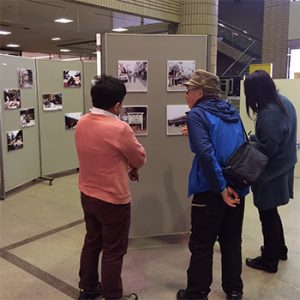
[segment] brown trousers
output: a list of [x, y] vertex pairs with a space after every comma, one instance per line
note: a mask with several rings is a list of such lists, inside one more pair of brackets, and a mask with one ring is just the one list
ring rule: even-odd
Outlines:
[[121, 274], [122, 270], [123, 258], [127, 251], [131, 214], [131, 208], [130, 204], [120, 205], [113, 204], [91, 197], [85, 195], [81, 192], [81, 200], [86, 227], [86, 234], [81, 254], [79, 275], [80, 277], [79, 288], [89, 291], [94, 290], [100, 280], [98, 270], [99, 258], [100, 252], [102, 252], [101, 271], [101, 280], [103, 291], [103, 297], [110, 299], [117, 299], [121, 297], [123, 293]]

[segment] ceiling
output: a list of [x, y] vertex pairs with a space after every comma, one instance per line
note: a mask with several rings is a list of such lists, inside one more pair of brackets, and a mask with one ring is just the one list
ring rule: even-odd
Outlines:
[[[54, 54], [59, 54], [61, 48], [66, 48], [72, 50], [68, 54], [74, 56], [82, 56], [91, 57], [95, 55], [95, 41], [96, 33], [101, 33], [112, 32], [113, 28], [125, 27], [129, 29], [126, 33], [157, 33], [168, 32], [168, 23], [111, 11], [96, 7], [88, 6], [68, 0], [0, 0], [0, 30], [12, 32], [8, 35], [0, 35], [0, 49], [27, 52]], [[74, 20], [73, 22], [66, 24], [56, 23], [54, 20], [62, 17]], [[10, 48], [5, 45], [13, 43], [21, 46], [18, 48]], [[60, 41], [51, 41], [52, 37], [61, 37]]]

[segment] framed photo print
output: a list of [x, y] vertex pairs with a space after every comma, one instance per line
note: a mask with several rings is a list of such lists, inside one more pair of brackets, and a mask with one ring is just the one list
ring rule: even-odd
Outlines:
[[81, 72], [79, 71], [75, 71], [65, 70], [67, 71], [63, 71], [63, 83], [65, 88], [74, 88], [81, 87]]
[[129, 125], [137, 136], [142, 135], [147, 135], [147, 128], [148, 110], [148, 106], [122, 106], [122, 111], [120, 115], [120, 119], [125, 122], [129, 124]]
[[30, 127], [35, 126], [35, 117], [34, 108], [25, 108], [20, 110], [20, 126], [23, 127]]
[[43, 106], [43, 110], [45, 111], [49, 111], [62, 110], [63, 106], [62, 105], [62, 94], [60, 93], [51, 93], [47, 94], [43, 94], [42, 96]]
[[17, 150], [23, 148], [23, 131], [21, 130], [16, 130], [12, 131], [8, 131], [7, 134], [7, 147], [8, 151], [12, 151]]
[[134, 61], [136, 60], [122, 60], [118, 61], [118, 78], [124, 82], [127, 90], [129, 92], [147, 92], [148, 84], [148, 61], [144, 60]]
[[71, 129], [75, 129], [78, 122], [82, 115], [82, 112], [72, 112], [70, 113], [66, 113], [64, 114], [65, 120], [65, 129], [67, 130]]
[[5, 109], [10, 110], [15, 109], [19, 109], [21, 106], [21, 101], [20, 90], [18, 89], [4, 89], [4, 105]]
[[167, 112], [166, 121], [167, 135], [182, 135], [182, 131], [181, 131], [184, 126], [186, 126], [187, 117], [186, 113], [190, 110], [188, 106], [189, 105], [167, 105], [167, 109], [166, 114]]
[[18, 83], [18, 87], [21, 88], [33, 88], [33, 73], [31, 69], [19, 68], [17, 68]]
[[195, 61], [193, 60], [185, 60], [181, 61], [177, 60], [178, 61], [172, 60], [174, 61], [167, 61], [167, 91], [184, 91], [186, 87], [182, 84], [190, 79], [192, 74], [195, 70]]

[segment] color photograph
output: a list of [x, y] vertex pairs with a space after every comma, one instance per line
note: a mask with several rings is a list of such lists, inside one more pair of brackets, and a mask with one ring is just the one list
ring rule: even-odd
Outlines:
[[190, 61], [186, 60], [184, 61], [167, 61], [167, 91], [184, 91], [186, 87], [182, 84], [190, 79], [192, 74], [195, 70], [195, 61], [193, 60]]
[[124, 82], [127, 90], [127, 92], [147, 92], [148, 70], [148, 62], [144, 60], [140, 61], [129, 60], [127, 61], [118, 61], [118, 78]]
[[68, 71], [63, 71], [63, 79], [64, 87], [68, 88], [81, 87], [81, 72], [79, 71], [74, 71], [66, 70]]
[[18, 87], [21, 88], [33, 88], [33, 74], [32, 70], [23, 68], [17, 68], [18, 82]]
[[166, 126], [167, 130], [167, 135], [182, 135], [182, 128], [186, 126], [187, 116], [187, 112], [191, 109], [189, 109], [188, 105], [167, 105], [167, 122]]
[[65, 129], [67, 130], [71, 129], [75, 129], [77, 124], [79, 120], [82, 115], [82, 112], [74, 112], [70, 113], [66, 113], [64, 114], [65, 118]]
[[9, 110], [14, 109], [18, 109], [21, 107], [21, 103], [20, 90], [18, 89], [5, 89], [4, 92], [4, 105], [5, 109]]
[[8, 151], [12, 151], [17, 150], [23, 148], [23, 131], [21, 130], [16, 130], [12, 131], [8, 131], [7, 134], [7, 143]]
[[43, 110], [45, 111], [49, 111], [62, 110], [63, 106], [62, 105], [62, 95], [61, 93], [53, 94], [55, 93], [51, 94], [50, 93], [48, 94], [44, 94], [42, 95], [43, 105]]
[[147, 135], [147, 120], [148, 114], [147, 116], [148, 111], [148, 107], [146, 106], [122, 106], [122, 111], [120, 115], [120, 119], [125, 122], [128, 123], [136, 135]]
[[35, 119], [34, 108], [27, 108], [20, 110], [20, 126], [23, 127], [30, 127], [35, 126]]

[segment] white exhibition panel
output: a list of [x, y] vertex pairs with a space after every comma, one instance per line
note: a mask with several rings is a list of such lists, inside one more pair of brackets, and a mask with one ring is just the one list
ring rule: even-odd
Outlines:
[[[41, 176], [50, 175], [78, 168], [78, 164], [74, 140], [74, 128], [70, 129], [66, 129], [65, 124], [65, 114], [70, 114], [80, 113], [84, 114], [84, 101], [83, 84], [84, 80], [83, 67], [81, 62], [70, 62], [50, 60], [39, 60], [37, 63], [38, 85], [38, 97], [40, 124], [41, 148]], [[80, 71], [81, 77], [81, 82], [80, 86], [68, 87], [64, 87], [64, 79], [63, 75], [66, 70], [75, 73]], [[43, 101], [43, 97], [48, 94], [57, 94], [61, 95], [62, 105], [57, 107], [58, 109], [45, 108]]]
[[[1, 118], [1, 143], [3, 180], [1, 183], [1, 197], [3, 197], [4, 193], [23, 184], [35, 179], [40, 176], [39, 134], [38, 126], [39, 128], [36, 87], [37, 84], [36, 79], [35, 60], [19, 57], [4, 55], [0, 55], [0, 67], [1, 79], [0, 83], [1, 103], [1, 108], [0, 112]], [[5, 99], [4, 90], [20, 90], [20, 107], [9, 109], [5, 108]], [[24, 85], [18, 86], [18, 69], [29, 70], [32, 72], [32, 84], [29, 88]], [[34, 113], [35, 117], [33, 126], [23, 127], [20, 121], [21, 112], [27, 109], [31, 109]], [[9, 133], [22, 131], [23, 142], [17, 147], [8, 147], [8, 142], [7, 138]]]
[[[140, 171], [140, 182], [131, 185], [133, 199], [132, 204], [132, 215], [131, 236], [147, 236], [190, 231], [190, 205], [191, 199], [187, 199], [187, 190], [188, 178], [193, 158], [189, 146], [188, 137], [180, 135], [167, 135], [166, 125], [167, 105], [185, 105], [184, 87], [180, 91], [168, 89], [168, 76], [167, 67], [168, 61], [195, 61], [195, 67], [206, 69], [207, 63], [208, 46], [207, 36], [155, 35], [106, 34], [102, 40], [102, 67], [104, 72], [109, 75], [118, 76], [119, 62], [125, 61], [125, 67], [133, 61], [147, 62], [147, 87], [136, 84], [138, 91], [128, 91], [124, 101], [124, 106], [147, 106], [147, 134], [137, 136], [138, 140], [145, 146], [148, 156], [148, 162]], [[125, 80], [137, 83], [138, 79], [128, 75]]]
[[[300, 104], [300, 79], [275, 79], [274, 81], [278, 90], [281, 94], [285, 96], [292, 102], [296, 109], [298, 118], [297, 140], [298, 146], [300, 143]], [[249, 118], [246, 112], [245, 97], [243, 90], [244, 90], [243, 85], [243, 81], [241, 81], [240, 107], [240, 112], [245, 128], [247, 132], [252, 131], [254, 134], [255, 122]], [[295, 176], [300, 177], [300, 164], [297, 163], [295, 170]], [[298, 161], [300, 160], [300, 150], [298, 147]], [[277, 121], [280, 122], [280, 120]]]

